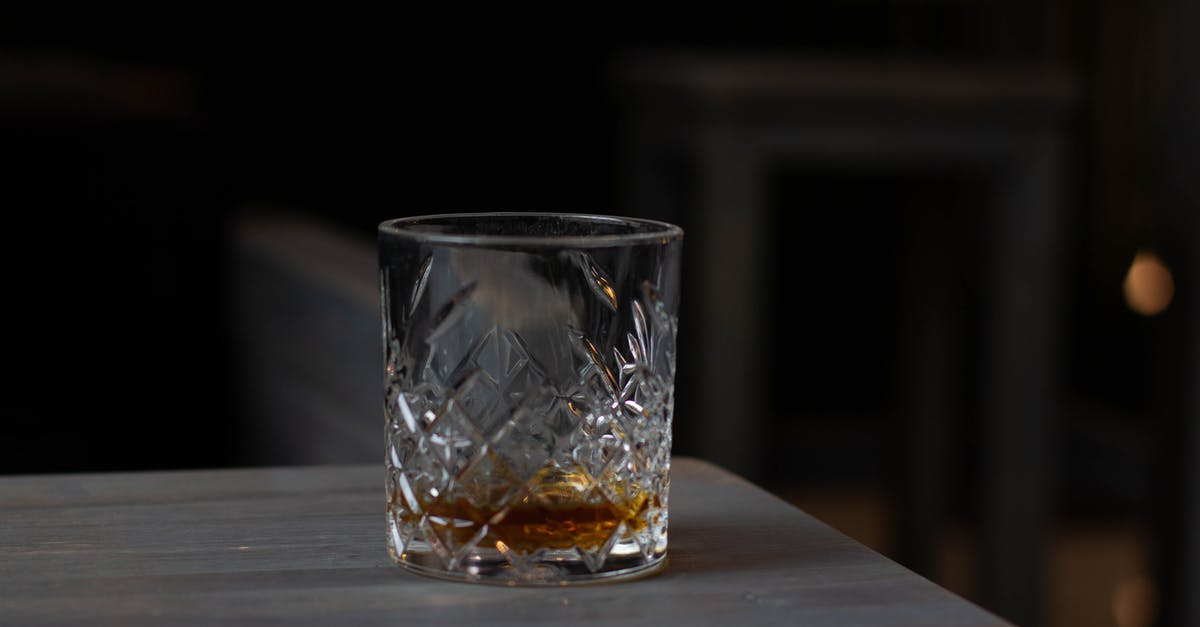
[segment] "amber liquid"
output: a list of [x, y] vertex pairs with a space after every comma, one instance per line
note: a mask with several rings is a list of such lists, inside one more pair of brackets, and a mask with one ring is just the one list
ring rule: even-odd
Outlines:
[[[650, 506], [657, 506], [658, 497], [643, 491], [627, 498], [616, 498], [613, 503], [601, 498], [583, 498], [578, 489], [578, 477], [567, 474], [561, 474], [544, 480], [533, 493], [508, 508], [475, 505], [466, 499], [440, 499], [424, 507], [429, 525], [437, 535], [455, 546], [462, 546], [476, 536], [486, 524], [487, 529], [477, 547], [493, 547], [502, 552], [515, 551], [524, 555], [540, 549], [568, 549], [578, 547], [588, 550], [596, 550], [609, 540], [618, 526], [624, 523], [627, 535], [640, 531], [647, 525], [643, 515]], [[416, 516], [406, 511], [402, 517], [407, 522], [416, 522]], [[626, 491], [620, 490], [615, 493], [623, 496]]]

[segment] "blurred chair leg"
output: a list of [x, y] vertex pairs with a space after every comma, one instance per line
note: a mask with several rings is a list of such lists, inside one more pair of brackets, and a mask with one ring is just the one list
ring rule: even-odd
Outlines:
[[1200, 44], [1200, 8], [1194, 0], [1171, 0], [1156, 6], [1163, 21], [1160, 64], [1161, 93], [1170, 95], [1164, 99], [1154, 161], [1157, 165], [1154, 185], [1159, 203], [1157, 243], [1168, 247], [1169, 260], [1176, 264], [1176, 298], [1160, 317], [1159, 360], [1160, 417], [1166, 430], [1161, 484], [1168, 490], [1158, 508], [1160, 518], [1157, 522], [1159, 584], [1164, 592], [1158, 625], [1200, 626], [1200, 181], [1196, 176], [1196, 162], [1200, 149], [1200, 124], [1195, 113], [1200, 102], [1195, 73]]
[[[1183, 458], [1191, 463], [1183, 479], [1185, 485], [1182, 528], [1184, 532], [1181, 549], [1182, 572], [1176, 590], [1180, 592], [1180, 625], [1200, 625], [1200, 579], [1200, 321], [1193, 320], [1191, 331], [1192, 337], [1191, 374], [1190, 425], [1190, 436], [1186, 441], [1187, 449]], [[1200, 262], [1195, 269], [1196, 284], [1193, 298], [1200, 298]], [[1200, 241], [1200, 233], [1197, 233], [1197, 241]]]
[[1156, 357], [1155, 361], [1156, 409], [1161, 441], [1159, 448], [1155, 530], [1157, 582], [1161, 595], [1156, 624], [1165, 627], [1200, 625], [1200, 256], [1196, 247], [1200, 240], [1200, 214], [1190, 215], [1184, 204], [1173, 214], [1167, 212], [1164, 221], [1174, 227], [1163, 242], [1171, 260], [1175, 262], [1176, 294], [1168, 309], [1151, 321], [1156, 330]]
[[[761, 451], [766, 441], [764, 342], [762, 324], [762, 304], [765, 300], [763, 235], [761, 231], [766, 212], [760, 157], [736, 130], [712, 129], [700, 136], [698, 151], [701, 219], [704, 223], [703, 240], [697, 243], [702, 251], [704, 286], [700, 299], [704, 316], [702, 335], [713, 344], [692, 349], [704, 351], [699, 374], [701, 422], [700, 455], [747, 477], [761, 480]], [[782, 289], [791, 287], [783, 277]]]
[[1025, 150], [1014, 159], [991, 225], [992, 248], [988, 262], [986, 340], [983, 397], [984, 434], [982, 604], [1021, 626], [1039, 623], [1043, 541], [1052, 478], [1048, 455], [1054, 415], [1054, 390], [1057, 356], [1058, 244], [1062, 142], [1052, 134], [1030, 136]]
[[961, 307], [954, 284], [954, 269], [959, 264], [950, 248], [951, 229], [945, 227], [945, 216], [941, 212], [928, 210], [913, 216], [915, 227], [906, 239], [902, 285], [899, 367], [900, 387], [898, 398], [903, 419], [903, 481], [898, 512], [898, 560], [909, 568], [927, 577], [935, 578], [937, 540], [946, 520], [951, 488], [953, 435], [957, 428], [956, 403], [962, 369], [958, 359], [958, 343], [961, 337]]

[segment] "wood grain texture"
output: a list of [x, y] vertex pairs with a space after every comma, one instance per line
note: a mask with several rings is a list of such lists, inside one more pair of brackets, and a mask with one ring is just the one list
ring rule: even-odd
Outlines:
[[812, 625], [950, 625], [961, 627], [1006, 623], [910, 572], [750, 484], [712, 465], [679, 457], [673, 462], [669, 565], [661, 575], [639, 581], [553, 589], [509, 588], [436, 581], [412, 574], [391, 563], [385, 551], [382, 465], [17, 477], [0, 478], [0, 625], [424, 625]]

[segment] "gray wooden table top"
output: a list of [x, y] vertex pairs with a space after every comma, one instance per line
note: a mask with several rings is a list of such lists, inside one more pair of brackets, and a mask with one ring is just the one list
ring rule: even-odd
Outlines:
[[382, 466], [344, 466], [105, 474], [0, 477], [0, 625], [86, 624], [405, 625], [487, 624], [492, 625], [862, 625], [1004, 625], [1003, 621], [864, 547], [799, 510], [715, 466], [678, 457], [673, 461], [669, 565], [662, 574], [638, 581], [569, 588], [510, 588], [446, 582], [419, 577], [392, 564], [385, 551]]

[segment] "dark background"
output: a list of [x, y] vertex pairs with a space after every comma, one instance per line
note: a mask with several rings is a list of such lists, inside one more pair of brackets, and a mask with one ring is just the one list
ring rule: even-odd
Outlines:
[[[854, 2], [746, 4], [592, 3], [570, 8], [543, 4], [397, 8], [376, 4], [224, 7], [133, 5], [35, 10], [7, 20], [0, 58], [0, 110], [12, 237], [9, 265], [28, 306], [14, 306], [16, 339], [49, 342], [21, 352], [23, 397], [33, 401], [21, 419], [35, 428], [51, 397], [123, 414], [90, 436], [116, 438], [117, 445], [5, 460], [11, 470], [174, 467], [234, 461], [220, 434], [232, 406], [223, 367], [233, 352], [223, 320], [227, 224], [250, 207], [278, 207], [371, 237], [379, 220], [403, 214], [474, 210], [531, 210], [623, 213], [615, 198], [616, 134], [622, 121], [614, 102], [612, 66], [628, 50], [659, 49], [800, 54], [815, 58], [910, 59], [985, 67], [1066, 68], [1087, 96], [1070, 122], [1079, 151], [1071, 210], [1073, 383], [1131, 410], [1146, 400], [1145, 368], [1132, 366], [1146, 323], [1123, 306], [1117, 286], [1134, 251], [1153, 243], [1155, 226], [1150, 197], [1123, 205], [1100, 197], [1099, 167], [1126, 167], [1115, 187], [1150, 187], [1145, 138], [1132, 136], [1158, 123], [1146, 109], [1149, 35], [1144, 24], [1098, 24], [1140, 16], [1136, 10], [1083, 3]], [[889, 208], [911, 177], [872, 173], [851, 176], [832, 171], [775, 176], [778, 233], [819, 259], [826, 251], [816, 233], [841, 232], [858, 242], [844, 256], [849, 269], [869, 274], [881, 309], [888, 307], [889, 262], [899, 248], [891, 236], [904, 213]], [[160, 458], [139, 444], [120, 450], [121, 433], [171, 433], [187, 416], [205, 423], [197, 452], [181, 447]], [[848, 305], [856, 343], [884, 350], [887, 315]], [[836, 378], [829, 402], [878, 394], [879, 385], [861, 385], [855, 376]], [[1129, 144], [1133, 153], [1114, 158], [1094, 150], [1099, 142]], [[947, 195], [954, 184], [927, 172], [926, 192]], [[212, 340], [182, 346], [171, 339], [183, 328]], [[174, 402], [182, 385], [197, 387], [187, 403]], [[197, 363], [214, 365], [203, 384], [196, 383]], [[119, 358], [125, 368], [100, 367], [95, 357]], [[64, 376], [63, 355], [72, 355], [76, 376]], [[871, 380], [871, 363], [846, 367]], [[97, 421], [81, 420], [74, 429], [100, 429]], [[669, 216], [687, 224], [685, 209]], [[822, 210], [790, 211], [805, 204]]]
[[[445, 3], [436, 7], [367, 3], [33, 5], [0, 10], [0, 203], [5, 211], [7, 434], [0, 442], [0, 473], [18, 473], [255, 465], [255, 452], [238, 445], [237, 352], [230, 320], [230, 224], [264, 208], [307, 217], [368, 239], [381, 219], [403, 215], [470, 210], [620, 212], [618, 138], [624, 126], [613, 70], [630, 51], [680, 50], [710, 54], [794, 55], [817, 60], [902, 61], [1036, 73], [1049, 69], [1066, 77], [1077, 95], [1065, 117], [1071, 150], [1066, 228], [1062, 334], [1063, 426], [1055, 433], [1055, 510], [1062, 520], [1140, 520], [1154, 529], [1170, 529], [1183, 471], [1181, 396], [1198, 382], [1179, 368], [1196, 313], [1187, 280], [1194, 265], [1197, 155], [1195, 97], [1197, 11], [1180, 0], [1149, 7], [1108, 1], [825, 0], [806, 2]], [[817, 436], [860, 443], [765, 468], [754, 479], [774, 489], [883, 482], [893, 469], [898, 277], [894, 267], [906, 252], [904, 206], [934, 198], [957, 220], [967, 267], [988, 233], [967, 210], [987, 184], [970, 172], [857, 171], [809, 167], [775, 172], [770, 179], [773, 281], [805, 268], [804, 293], [832, 305], [794, 308], [783, 294], [769, 309], [771, 329], [822, 329], [803, 338], [804, 363], [797, 365], [785, 348], [772, 353], [771, 410], [782, 424], [803, 413], [838, 417]], [[1176, 274], [1177, 301], [1159, 317], [1138, 316], [1121, 299], [1121, 281], [1136, 251], [1157, 250]], [[954, 437], [960, 467], [952, 508], [970, 521], [981, 434], [970, 419]], [[685, 204], [660, 214], [691, 230], [697, 217]], [[678, 428], [676, 453], [689, 454], [698, 444]], [[968, 303], [961, 314], [970, 336], [980, 313]], [[680, 366], [680, 388], [693, 376], [686, 353]], [[960, 394], [968, 403], [978, 392], [966, 384]]]

